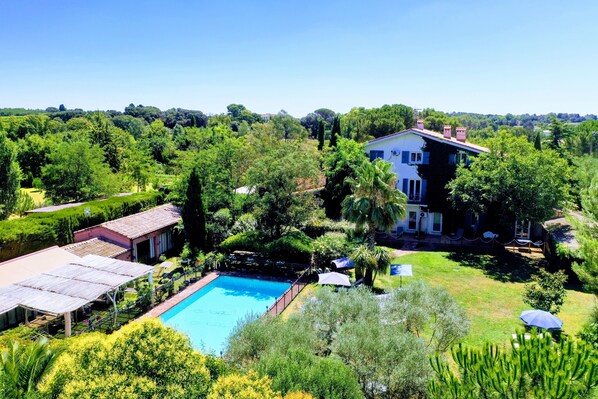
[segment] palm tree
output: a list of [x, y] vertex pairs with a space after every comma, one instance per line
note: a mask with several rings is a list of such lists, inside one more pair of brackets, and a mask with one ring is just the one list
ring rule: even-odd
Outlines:
[[343, 214], [346, 219], [355, 223], [358, 228], [365, 228], [367, 240], [367, 249], [370, 253], [369, 257], [364, 253], [356, 253], [359, 257], [363, 256], [363, 267], [365, 271], [364, 284], [371, 286], [377, 272], [385, 270], [389, 266], [366, 259], [370, 257], [380, 258], [381, 252], [376, 255], [375, 242], [376, 230], [390, 230], [396, 221], [405, 217], [406, 196], [395, 187], [397, 175], [391, 171], [392, 164], [379, 159], [372, 163], [365, 162], [357, 168], [355, 179], [346, 179], [351, 186], [353, 194], [346, 197], [343, 203]]
[[390, 230], [398, 219], [404, 218], [406, 214], [405, 208], [406, 196], [395, 187], [397, 175], [391, 171], [392, 164], [379, 159], [373, 163], [365, 162], [357, 168], [355, 179], [346, 179], [352, 188], [353, 194], [346, 197], [342, 204], [344, 217], [366, 231], [369, 249], [374, 250], [376, 230]]
[[372, 250], [366, 245], [361, 244], [357, 246], [351, 254], [351, 258], [355, 265], [356, 274], [364, 276], [364, 285], [372, 287], [375, 279], [378, 273], [385, 273], [388, 269], [390, 265], [390, 259], [389, 252], [384, 248], [380, 247], [376, 247]]
[[35, 393], [37, 385], [52, 365], [57, 357], [57, 353], [50, 349], [46, 338], [42, 338], [31, 344], [24, 346], [15, 341], [10, 344], [2, 353], [0, 359], [0, 396], [18, 399], [31, 397]]

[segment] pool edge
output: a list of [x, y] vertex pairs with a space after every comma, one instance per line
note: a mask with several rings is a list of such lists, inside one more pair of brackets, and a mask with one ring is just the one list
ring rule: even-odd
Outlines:
[[207, 275], [198, 281], [192, 284], [188, 287], [154, 308], [153, 308], [138, 318], [140, 320], [147, 318], [153, 318], [158, 317], [165, 313], [204, 287], [218, 278], [221, 274], [217, 272], [212, 272]]

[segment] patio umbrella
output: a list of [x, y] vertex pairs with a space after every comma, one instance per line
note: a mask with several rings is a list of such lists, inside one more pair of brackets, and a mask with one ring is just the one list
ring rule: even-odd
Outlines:
[[347, 257], [342, 258], [331, 261], [334, 264], [337, 269], [347, 269], [354, 268], [354, 262]]
[[390, 274], [392, 276], [400, 276], [400, 287], [402, 287], [402, 277], [405, 276], [413, 276], [412, 268], [412, 264], [393, 264], [391, 265]]
[[523, 321], [528, 325], [533, 327], [537, 327], [545, 329], [562, 329], [563, 322], [559, 319], [550, 313], [545, 311], [539, 310], [526, 310], [521, 313], [520, 318]]
[[350, 287], [351, 285], [350, 281], [348, 276], [340, 273], [335, 272], [326, 273], [318, 274], [318, 284], [327, 284], [341, 286], [346, 286]]

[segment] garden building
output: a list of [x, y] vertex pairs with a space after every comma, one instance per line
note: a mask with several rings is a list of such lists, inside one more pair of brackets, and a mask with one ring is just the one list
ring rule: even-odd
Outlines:
[[74, 232], [75, 243], [64, 248], [68, 251], [81, 256], [89, 254], [99, 254], [124, 260], [148, 263], [155, 261], [159, 256], [172, 250], [177, 247], [175, 234], [173, 234], [174, 227], [182, 220], [179, 209], [170, 203], [135, 214]]

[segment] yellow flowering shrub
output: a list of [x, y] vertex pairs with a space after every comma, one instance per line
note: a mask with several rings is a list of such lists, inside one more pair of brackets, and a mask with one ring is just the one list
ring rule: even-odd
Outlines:
[[299, 392], [291, 392], [287, 393], [284, 397], [284, 399], [314, 399], [314, 398], [311, 394], [301, 391]]
[[40, 392], [43, 396], [54, 399], [85, 399], [89, 398], [124, 399], [148, 398], [165, 399], [198, 399], [205, 398], [209, 389], [210, 377], [204, 356], [193, 350], [187, 337], [163, 325], [158, 319], [148, 319], [141, 322], [130, 323], [111, 335], [97, 333], [87, 334], [69, 339], [65, 350], [59, 357], [54, 366], [39, 387]]
[[207, 399], [281, 399], [279, 394], [272, 390], [271, 381], [267, 376], [260, 378], [256, 372], [252, 371], [245, 375], [237, 374], [233, 374], [221, 377], [214, 383]]

